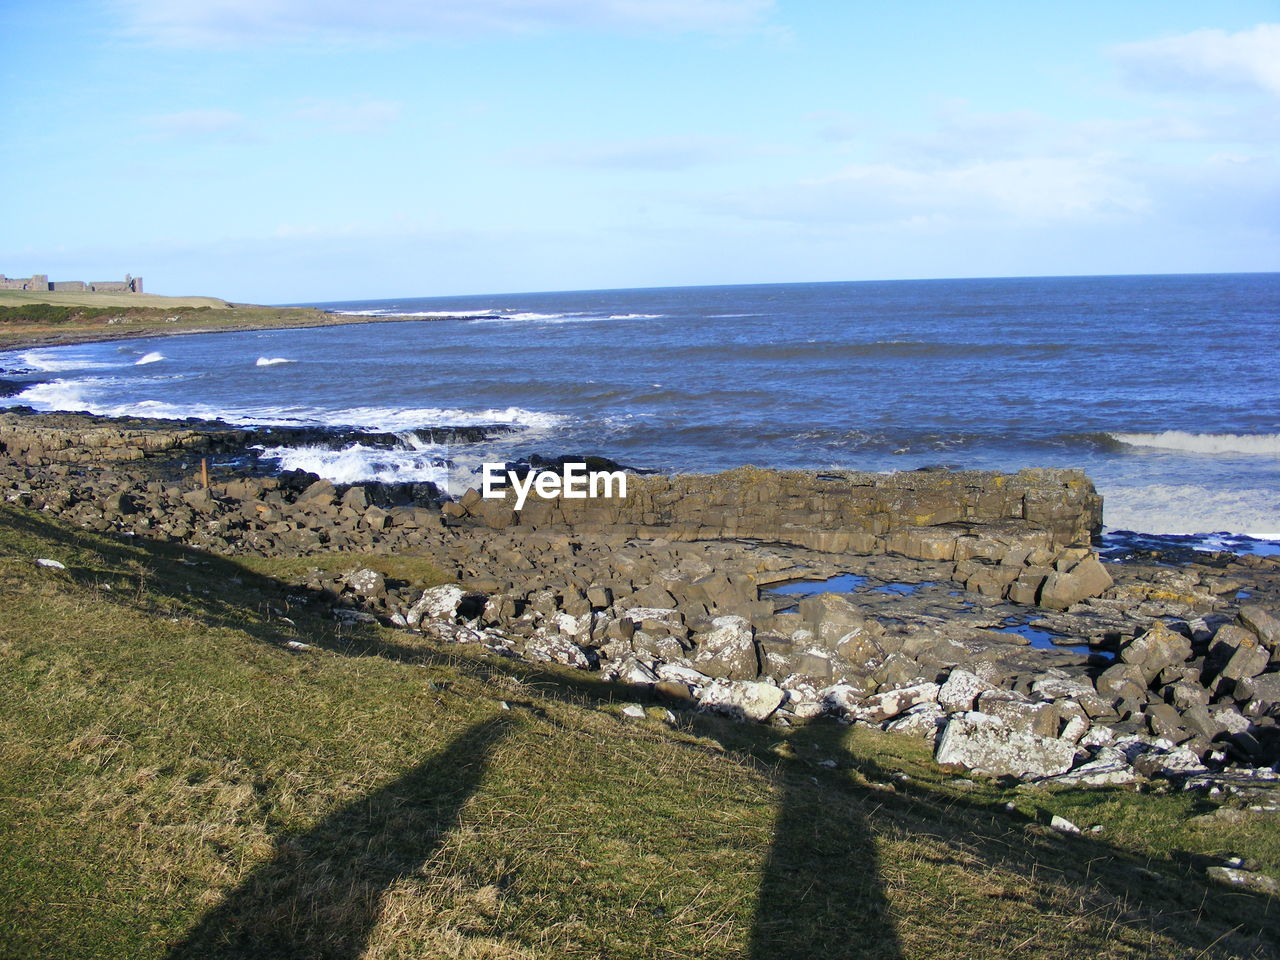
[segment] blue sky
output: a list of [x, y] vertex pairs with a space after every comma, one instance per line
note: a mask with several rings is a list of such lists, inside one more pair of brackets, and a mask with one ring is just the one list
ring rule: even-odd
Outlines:
[[81, 280], [143, 274], [149, 291], [275, 302], [667, 285], [976, 276], [1280, 270], [1280, 2], [872, 3], [855, 0], [317, 0], [10, 0], [0, 41], [2, 103], [0, 273]]

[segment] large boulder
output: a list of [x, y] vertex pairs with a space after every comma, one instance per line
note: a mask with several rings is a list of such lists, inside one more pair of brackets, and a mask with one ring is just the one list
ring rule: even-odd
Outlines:
[[463, 589], [456, 585], [443, 585], [425, 590], [418, 600], [408, 611], [405, 618], [409, 627], [417, 628], [425, 621], [454, 619], [465, 595]]
[[977, 773], [993, 776], [1009, 775], [1021, 778], [1039, 778], [1056, 776], [1070, 769], [1075, 758], [1076, 746], [1069, 742], [1016, 730], [1003, 720], [976, 711], [951, 716], [937, 741], [935, 760], [940, 764], [957, 766]]
[[751, 625], [745, 618], [737, 616], [723, 616], [712, 619], [710, 630], [695, 636], [696, 650], [693, 663], [698, 671], [713, 677], [740, 680], [754, 679], [759, 673], [759, 664]]
[[1120, 648], [1119, 661], [1138, 667], [1142, 674], [1144, 685], [1150, 683], [1166, 667], [1184, 663], [1192, 657], [1191, 642], [1187, 637], [1171, 629], [1162, 622], [1158, 622], [1146, 631]]
[[1039, 604], [1050, 609], [1064, 610], [1085, 599], [1099, 596], [1113, 585], [1112, 577], [1095, 554], [1091, 552], [1068, 570], [1064, 571], [1057, 570], [1049, 574], [1040, 590]]
[[762, 721], [768, 718], [782, 704], [785, 694], [781, 689], [771, 684], [749, 681], [734, 681], [717, 679], [702, 689], [699, 701], [700, 707], [736, 717]]

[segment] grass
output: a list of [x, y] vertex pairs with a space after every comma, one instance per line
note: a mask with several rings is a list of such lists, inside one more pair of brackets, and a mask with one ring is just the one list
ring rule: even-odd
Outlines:
[[[177, 546], [116, 540], [75, 530], [42, 515], [0, 506], [0, 957], [714, 958], [1194, 957], [1275, 956], [1280, 920], [1274, 899], [1207, 885], [1196, 857], [1236, 851], [1280, 877], [1278, 830], [1266, 815], [1212, 828], [1189, 818], [1212, 808], [1193, 797], [1101, 791], [1048, 792], [960, 781], [934, 767], [923, 744], [822, 722], [788, 731], [684, 713], [628, 722], [615, 702], [643, 697], [575, 675], [514, 663], [376, 628], [345, 629], [300, 605], [289, 581], [322, 564], [314, 560], [243, 564]], [[1055, 812], [1102, 834], [1069, 838], [1041, 826]], [[35, 567], [36, 556], [63, 561], [66, 571]]]
[[141, 307], [167, 308], [204, 306], [220, 309], [231, 306], [225, 301], [211, 297], [176, 297], [148, 294], [94, 292], [0, 290], [0, 306], [44, 303], [63, 306], [120, 308]]

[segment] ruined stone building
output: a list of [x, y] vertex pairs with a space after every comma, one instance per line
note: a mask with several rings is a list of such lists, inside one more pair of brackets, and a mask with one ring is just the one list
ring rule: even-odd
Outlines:
[[36, 291], [110, 292], [143, 293], [143, 279], [126, 274], [124, 281], [99, 281], [95, 282], [75, 281], [63, 281], [51, 282], [46, 274], [38, 274], [25, 278], [9, 278], [0, 273], [0, 289]]

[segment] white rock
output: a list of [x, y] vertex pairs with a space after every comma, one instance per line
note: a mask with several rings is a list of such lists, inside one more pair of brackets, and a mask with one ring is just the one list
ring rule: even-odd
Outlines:
[[655, 672], [660, 679], [684, 683], [695, 688], [700, 688], [711, 682], [711, 678], [688, 666], [674, 663], [662, 663], [655, 666]]
[[1120, 786], [1138, 782], [1142, 778], [1129, 764], [1121, 752], [1109, 747], [1103, 747], [1093, 759], [1061, 775], [1045, 779], [1040, 782], [1051, 785], [1076, 786]]
[[544, 633], [540, 628], [526, 643], [525, 648], [526, 656], [536, 661], [554, 662], [579, 669], [588, 669], [593, 665], [591, 659], [584, 650], [571, 640], [555, 633]]
[[970, 711], [980, 693], [996, 689], [993, 685], [970, 672], [960, 668], [953, 668], [940, 689], [938, 695], [938, 702], [947, 713]]
[[638, 704], [627, 704], [621, 707], [621, 714], [626, 717], [633, 719], [644, 719], [646, 715], [643, 707]]
[[1069, 770], [1075, 758], [1075, 745], [1055, 738], [1045, 738], [1029, 732], [1016, 731], [1000, 719], [976, 712], [968, 712], [951, 716], [938, 739], [935, 758], [938, 763], [954, 765], [992, 776], [1008, 775], [1037, 778], [1056, 776]]
[[1095, 695], [1095, 687], [1085, 679], [1052, 673], [1033, 682], [1031, 689], [1033, 693], [1046, 699], [1059, 699]]
[[456, 585], [444, 585], [427, 589], [409, 610], [405, 618], [409, 627], [416, 628], [425, 620], [451, 620], [455, 617], [464, 595], [464, 591]]
[[896, 689], [875, 694], [851, 706], [847, 712], [851, 718], [874, 723], [879, 723], [898, 716], [910, 708], [919, 704], [936, 702], [939, 694], [939, 685], [932, 682], [914, 684]]
[[1051, 828], [1060, 832], [1070, 834], [1078, 834], [1081, 832], [1079, 827], [1070, 821], [1057, 815], [1053, 815], [1050, 822]]
[[771, 684], [752, 681], [738, 681], [716, 680], [704, 688], [698, 700], [702, 707], [720, 712], [756, 720], [763, 720], [770, 716], [783, 702], [785, 695], [782, 690]]
[[886, 731], [920, 738], [930, 742], [935, 740], [941, 727], [945, 722], [947, 714], [937, 703], [922, 703], [912, 707], [899, 717], [888, 722], [885, 727]]
[[52, 569], [64, 570], [66, 568], [64, 564], [56, 560], [43, 558], [39, 558], [34, 562], [39, 566]]

